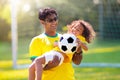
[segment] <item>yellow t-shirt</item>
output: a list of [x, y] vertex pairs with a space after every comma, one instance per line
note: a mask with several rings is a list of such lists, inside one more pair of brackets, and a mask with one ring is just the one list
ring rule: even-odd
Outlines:
[[88, 43], [87, 42], [83, 36], [77, 36], [78, 39], [84, 43]]
[[[83, 36], [77, 36], [77, 37], [82, 43], [87, 44], [87, 42]], [[84, 48], [83, 51], [85, 51]]]
[[[42, 34], [38, 36], [34, 38], [33, 38], [30, 44], [30, 48], [29, 48], [31, 60], [33, 58], [35, 58], [42, 55], [43, 54], [48, 51], [53, 50], [54, 46], [53, 47], [54, 42], [55, 42], [59, 39], [60, 35], [61, 34], [58, 34], [55, 36], [54, 37], [48, 36], [46, 34]], [[71, 62], [66, 62], [68, 63], [64, 63], [59, 66], [56, 67], [48, 70], [43, 71], [42, 78], [42, 80], [75, 80], [74, 75], [74, 70], [72, 66]], [[72, 59], [72, 56], [71, 57]]]

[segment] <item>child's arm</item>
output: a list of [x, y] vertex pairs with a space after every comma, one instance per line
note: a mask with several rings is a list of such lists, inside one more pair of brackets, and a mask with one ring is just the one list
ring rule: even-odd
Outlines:
[[[80, 47], [84, 50], [87, 51], [88, 49], [88, 48], [85, 42], [83, 42], [79, 39], [77, 38], [78, 47]], [[79, 50], [78, 48], [77, 50]]]
[[77, 51], [73, 54], [72, 60], [74, 64], [79, 65], [81, 63], [83, 55], [82, 57], [82, 51], [81, 47], [78, 47]]
[[88, 51], [88, 48], [86, 44], [81, 42], [80, 45], [83, 50]]
[[77, 41], [78, 44], [76, 52], [73, 54], [72, 60], [74, 64], [79, 65], [81, 63], [82, 59], [82, 53], [81, 42], [78, 38]]

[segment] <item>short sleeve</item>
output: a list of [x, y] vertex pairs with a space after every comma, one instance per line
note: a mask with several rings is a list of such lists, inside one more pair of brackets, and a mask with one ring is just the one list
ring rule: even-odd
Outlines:
[[33, 59], [41, 55], [41, 40], [39, 38], [35, 37], [36, 38], [33, 38], [30, 44], [29, 48], [30, 58]]

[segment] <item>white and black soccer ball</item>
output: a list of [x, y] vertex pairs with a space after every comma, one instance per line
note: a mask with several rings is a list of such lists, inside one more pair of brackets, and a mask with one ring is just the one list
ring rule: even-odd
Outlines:
[[71, 34], [63, 34], [60, 38], [59, 42], [58, 40], [58, 45], [61, 51], [67, 54], [72, 53], [74, 53], [76, 51], [77, 47], [77, 42], [76, 44], [77, 37], [76, 39], [75, 35]]

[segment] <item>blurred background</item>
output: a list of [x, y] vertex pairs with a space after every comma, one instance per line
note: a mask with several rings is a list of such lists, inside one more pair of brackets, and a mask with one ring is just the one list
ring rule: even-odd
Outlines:
[[[59, 15], [59, 20], [58, 31], [59, 33], [63, 33], [67, 31], [66, 25], [73, 21], [73, 20], [82, 19], [87, 21], [92, 25], [95, 30], [97, 34], [97, 35], [93, 43], [89, 44], [88, 43], [89, 49], [88, 51], [83, 53], [83, 57], [84, 57], [82, 62], [79, 66], [75, 66], [73, 63], [75, 70], [75, 74], [76, 80], [81, 80], [79, 79], [86, 80], [119, 80], [120, 78], [120, 57], [119, 59], [120, 53], [120, 0], [56, 0], [5, 0], [0, 0], [0, 56], [0, 76], [1, 74], [0, 80], [27, 80], [28, 76], [27, 65], [29, 65], [31, 62], [29, 58], [29, 44], [31, 40], [33, 37], [38, 35], [43, 32], [43, 28], [39, 22], [38, 15], [38, 11], [40, 8], [47, 7], [51, 7], [57, 10], [57, 11]], [[16, 41], [12, 41], [12, 27], [11, 29], [12, 23], [12, 13], [14, 16], [12, 9], [16, 12], [15, 20], [17, 29], [16, 30]], [[13, 48], [16, 49], [16, 53], [17, 54], [13, 55], [12, 46], [12, 42], [16, 42], [16, 46]], [[15, 7], [11, 7], [14, 3]], [[12, 5], [12, 1], [14, 1], [14, 2]], [[18, 76], [14, 76], [14, 74], [16, 75]]]

